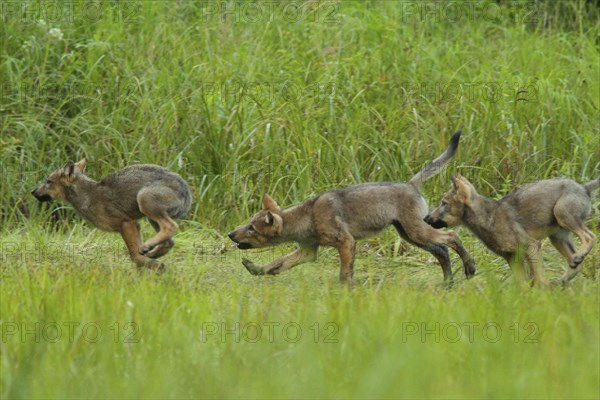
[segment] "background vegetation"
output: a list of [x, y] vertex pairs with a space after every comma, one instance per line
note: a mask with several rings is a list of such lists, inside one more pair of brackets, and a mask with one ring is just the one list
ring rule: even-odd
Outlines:
[[[484, 193], [498, 198], [522, 183], [559, 175], [583, 182], [600, 176], [600, 100], [599, 10], [592, 1], [284, 1], [280, 2], [186, 1], [2, 1], [0, 37], [1, 288], [0, 395], [4, 397], [470, 397], [599, 398], [598, 245], [586, 260], [585, 269], [569, 288], [544, 291], [513, 287], [508, 268], [464, 231], [460, 231], [479, 264], [479, 275], [468, 283], [459, 276], [453, 291], [440, 288], [441, 274], [427, 255], [400, 242], [392, 231], [361, 245], [355, 290], [338, 287], [336, 252], [322, 250], [319, 263], [307, 264], [277, 278], [257, 279], [245, 273], [224, 234], [255, 212], [262, 192], [269, 192], [284, 206], [328, 189], [366, 181], [406, 179], [443, 150], [455, 129], [464, 128], [458, 155], [449, 170], [427, 183], [422, 190], [433, 206], [448, 187], [449, 173], [463, 173]], [[166, 274], [138, 273], [127, 260], [120, 238], [91, 229], [66, 206], [40, 207], [28, 192], [51, 171], [85, 156], [89, 175], [97, 179], [134, 162], [162, 164], [180, 173], [193, 187], [196, 204], [182, 228]], [[303, 333], [296, 342], [278, 332], [270, 342], [264, 323], [299, 324]], [[544, 246], [547, 275], [559, 276], [564, 264], [557, 252]], [[249, 254], [264, 263], [289, 248]], [[597, 231], [600, 204], [596, 195], [589, 224]], [[490, 322], [503, 330], [497, 342], [485, 328]], [[103, 332], [96, 342], [92, 332], [82, 328], [92, 322]], [[242, 336], [211, 334], [215, 327], [237, 331]], [[254, 343], [249, 330], [261, 325], [263, 335]]]
[[[98, 178], [131, 163], [157, 163], [174, 169], [194, 185], [197, 202], [191, 219], [224, 230], [256, 209], [252, 201], [265, 191], [273, 192], [282, 204], [300, 201], [309, 195], [331, 187], [372, 180], [406, 180], [444, 147], [453, 131], [462, 126], [465, 133], [456, 166], [488, 193], [503, 192], [516, 184], [551, 176], [565, 176], [582, 181], [596, 176], [599, 168], [598, 119], [598, 12], [591, 3], [580, 2], [449, 2], [284, 2], [269, 6], [261, 3], [175, 2], [3, 2], [7, 22], [2, 29], [2, 144], [0, 156], [3, 164], [2, 220], [20, 222], [21, 212], [14, 206], [49, 171], [72, 159], [89, 158], [90, 175]], [[446, 190], [439, 180], [426, 189], [428, 193]], [[27, 197], [29, 213], [35, 208]]]

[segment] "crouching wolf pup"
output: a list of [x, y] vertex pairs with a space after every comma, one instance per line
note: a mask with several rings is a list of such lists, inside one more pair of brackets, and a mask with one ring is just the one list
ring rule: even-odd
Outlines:
[[[464, 225], [474, 233], [489, 249], [506, 259], [513, 269], [520, 274], [521, 279], [525, 279], [525, 272], [533, 273], [534, 284], [547, 284], [542, 275], [541, 266], [540, 241], [548, 236], [552, 244], [567, 260], [569, 267], [561, 280], [564, 284], [572, 279], [580, 270], [582, 261], [592, 248], [596, 236], [583, 224], [591, 210], [591, 192], [600, 186], [600, 178], [583, 185], [569, 179], [556, 179], [544, 180], [521, 186], [512, 193], [498, 201], [486, 198], [478, 194], [472, 184], [462, 176], [452, 177], [452, 189], [443, 196], [440, 206], [427, 216], [426, 221], [436, 227]], [[571, 240], [571, 232], [575, 233], [581, 241], [581, 247], [577, 250]], [[530, 270], [524, 271], [522, 263], [523, 259]]]
[[378, 233], [388, 226], [393, 225], [402, 238], [432, 254], [441, 265], [445, 281], [450, 283], [452, 279], [451, 265], [446, 245], [451, 247], [461, 256], [466, 275], [470, 278], [475, 272], [475, 263], [455, 233], [438, 231], [423, 221], [428, 211], [427, 205], [419, 190], [421, 183], [435, 175], [450, 161], [457, 149], [461, 131], [454, 134], [448, 147], [442, 155], [426, 166], [407, 183], [386, 182], [361, 184], [342, 189], [329, 191], [298, 205], [282, 210], [269, 195], [265, 194], [263, 200], [263, 208], [245, 225], [229, 233], [229, 237], [236, 243], [239, 249], [259, 248], [295, 240], [299, 245], [297, 250], [265, 266], [257, 266], [245, 258], [242, 263], [250, 273], [256, 275], [277, 274], [304, 262], [316, 259], [318, 246], [333, 246], [339, 251], [341, 266], [339, 278], [343, 282], [352, 282], [356, 241]]
[[[166, 254], [174, 245], [173, 236], [177, 233], [178, 226], [173, 219], [183, 217], [190, 209], [192, 197], [188, 184], [177, 174], [157, 165], [133, 165], [116, 172], [97, 182], [88, 177], [84, 173], [87, 163], [84, 159], [76, 163], [69, 161], [64, 168], [56, 170], [48, 177], [47, 181], [31, 192], [39, 201], [64, 200], [72, 204], [81, 215], [101, 230], [119, 232], [124, 240], [131, 258], [138, 266], [143, 266], [158, 270], [164, 269], [164, 264], [154, 260]], [[143, 243], [138, 220], [146, 216], [157, 234]]]

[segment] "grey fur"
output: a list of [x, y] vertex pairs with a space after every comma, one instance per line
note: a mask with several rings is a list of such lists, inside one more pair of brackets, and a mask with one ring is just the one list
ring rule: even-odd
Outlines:
[[[478, 194], [472, 184], [462, 176], [452, 177], [452, 188], [444, 197], [440, 206], [427, 215], [426, 221], [435, 227], [465, 225], [491, 250], [504, 258], [525, 277], [525, 270], [521, 269], [524, 260], [537, 284], [546, 284], [541, 269], [540, 240], [549, 237], [552, 243], [568, 262], [569, 268], [561, 279], [563, 283], [572, 280], [580, 270], [582, 261], [592, 248], [596, 237], [583, 223], [591, 211], [591, 190], [597, 189], [600, 185], [598, 179], [583, 185], [568, 179], [551, 179], [523, 185], [501, 200], [493, 200]], [[583, 244], [577, 250], [571, 240], [571, 232], [575, 233]]]

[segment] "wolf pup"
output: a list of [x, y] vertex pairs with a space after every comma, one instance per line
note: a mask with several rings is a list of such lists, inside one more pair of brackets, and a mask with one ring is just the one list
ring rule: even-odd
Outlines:
[[[583, 185], [569, 179], [556, 179], [544, 180], [522, 186], [501, 200], [496, 201], [479, 195], [471, 183], [461, 176], [452, 177], [452, 189], [443, 196], [440, 206], [427, 216], [426, 221], [435, 227], [451, 227], [463, 224], [475, 234], [489, 249], [506, 259], [514, 270], [520, 273], [520, 278], [525, 279], [525, 272], [533, 274], [534, 283], [543, 285], [547, 284], [542, 275], [541, 266], [540, 241], [546, 237], [567, 260], [569, 268], [561, 279], [564, 284], [574, 278], [581, 268], [581, 264], [584, 258], [590, 251], [595, 241], [595, 235], [583, 224], [591, 210], [591, 192], [600, 186], [600, 178]], [[575, 233], [581, 241], [581, 247], [577, 250], [571, 240], [571, 232]], [[522, 261], [529, 267], [528, 271], [524, 271]]]
[[266, 193], [263, 199], [263, 208], [245, 225], [229, 233], [229, 237], [236, 243], [239, 249], [259, 248], [295, 240], [299, 245], [297, 250], [265, 266], [257, 266], [245, 258], [242, 263], [250, 273], [255, 275], [276, 274], [302, 263], [316, 259], [318, 246], [332, 246], [338, 249], [341, 263], [340, 278], [342, 282], [352, 282], [356, 241], [378, 233], [388, 226], [393, 225], [401, 237], [413, 244], [431, 253], [441, 265], [445, 281], [451, 283], [452, 275], [447, 245], [454, 249], [461, 257], [466, 275], [470, 278], [475, 272], [475, 263], [455, 233], [438, 231], [423, 221], [428, 211], [427, 204], [419, 191], [421, 183], [437, 174], [451, 159], [457, 149], [461, 132], [457, 131], [452, 138], [449, 145], [442, 155], [426, 166], [407, 183], [384, 182], [360, 184], [343, 189], [328, 191], [299, 205], [283, 209]]
[[[45, 182], [31, 192], [39, 201], [64, 200], [72, 204], [81, 215], [101, 230], [119, 232], [125, 241], [131, 259], [139, 266], [143, 266], [158, 270], [164, 269], [164, 264], [154, 260], [166, 254], [174, 245], [173, 236], [177, 233], [178, 226], [173, 219], [182, 217], [190, 210], [192, 195], [187, 184], [178, 174], [156, 165], [131, 165], [97, 182], [88, 177], [84, 173], [87, 164], [85, 159], [76, 163], [69, 161], [64, 168], [54, 171]], [[142, 239], [138, 220], [146, 216], [157, 233], [142, 244]]]

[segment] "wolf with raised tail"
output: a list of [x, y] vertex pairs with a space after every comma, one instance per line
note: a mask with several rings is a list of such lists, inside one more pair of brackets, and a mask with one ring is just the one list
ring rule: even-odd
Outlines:
[[293, 207], [282, 209], [268, 194], [264, 195], [262, 209], [246, 224], [229, 233], [230, 239], [234, 241], [239, 249], [259, 248], [293, 241], [299, 243], [297, 250], [264, 266], [259, 266], [244, 258], [243, 264], [250, 273], [255, 275], [278, 274], [306, 261], [316, 260], [318, 246], [333, 246], [338, 250], [341, 264], [339, 277], [342, 282], [352, 282], [356, 243], [360, 239], [375, 235], [390, 225], [394, 226], [403, 239], [431, 253], [440, 263], [445, 281], [451, 284], [452, 274], [447, 245], [456, 251], [462, 260], [467, 278], [476, 272], [474, 261], [454, 232], [446, 232], [435, 229], [424, 221], [429, 208], [419, 189], [421, 183], [437, 174], [451, 160], [457, 149], [461, 132], [457, 131], [453, 136], [446, 150], [441, 155], [415, 175], [408, 183], [390, 182], [366, 183], [326, 192]]

